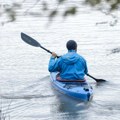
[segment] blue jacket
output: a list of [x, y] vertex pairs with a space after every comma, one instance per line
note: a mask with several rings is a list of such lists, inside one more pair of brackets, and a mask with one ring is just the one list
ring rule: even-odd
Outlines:
[[68, 51], [68, 53], [64, 55], [57, 59], [56, 59], [52, 56], [50, 59], [48, 68], [49, 72], [58, 72], [56, 71], [60, 72], [60, 76], [62, 79], [75, 80], [83, 80], [85, 75], [85, 73], [86, 75], [88, 71], [86, 61], [83, 57], [78, 54], [77, 54], [75, 50], [70, 50], [72, 51]]

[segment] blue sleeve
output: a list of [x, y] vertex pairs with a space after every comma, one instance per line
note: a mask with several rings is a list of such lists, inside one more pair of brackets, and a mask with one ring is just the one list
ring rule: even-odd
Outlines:
[[53, 57], [51, 57], [49, 61], [49, 63], [48, 68], [49, 72], [55, 72], [59, 71], [59, 62], [60, 58], [56, 59]]
[[88, 72], [88, 69], [86, 59], [85, 61], [85, 74], [89, 73]]

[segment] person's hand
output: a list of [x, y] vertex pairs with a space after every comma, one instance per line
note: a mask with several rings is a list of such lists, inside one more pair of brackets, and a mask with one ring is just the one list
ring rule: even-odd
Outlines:
[[52, 56], [56, 58], [57, 56], [58, 55], [54, 52], [52, 52]]

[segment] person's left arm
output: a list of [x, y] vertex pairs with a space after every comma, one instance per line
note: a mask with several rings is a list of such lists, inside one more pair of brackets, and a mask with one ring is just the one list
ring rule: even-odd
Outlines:
[[57, 58], [57, 54], [53, 52], [51, 57], [49, 61], [49, 65], [48, 68], [49, 72], [55, 72], [59, 71], [59, 64], [60, 58], [57, 59], [56, 56]]
[[84, 71], [86, 75], [88, 72], [87, 62], [88, 61], [84, 60], [85, 67], [85, 71]]

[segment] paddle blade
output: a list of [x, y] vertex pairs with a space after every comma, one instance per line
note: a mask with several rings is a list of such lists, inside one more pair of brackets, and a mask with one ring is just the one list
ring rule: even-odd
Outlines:
[[108, 82], [106, 80], [102, 79], [95, 79], [97, 83], [98, 82]]
[[40, 43], [39, 43], [34, 39], [24, 33], [21, 33], [21, 36], [22, 40], [30, 45], [37, 47], [40, 47], [41, 46]]

